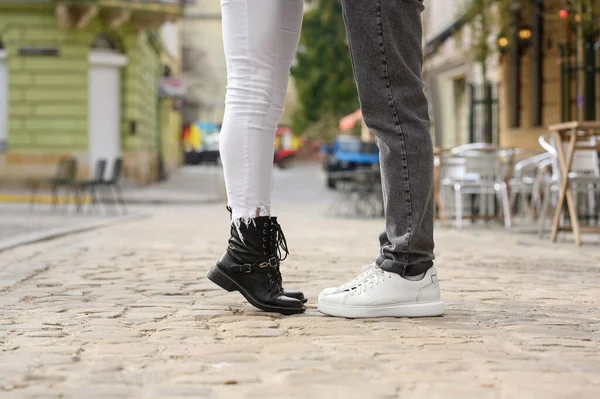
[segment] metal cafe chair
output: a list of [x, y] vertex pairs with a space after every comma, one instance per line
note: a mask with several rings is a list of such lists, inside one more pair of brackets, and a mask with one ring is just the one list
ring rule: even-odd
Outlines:
[[540, 209], [536, 209], [539, 205], [539, 175], [544, 172], [538, 166], [553, 157], [550, 153], [545, 152], [517, 161], [514, 167], [512, 175], [508, 180], [510, 195], [510, 201], [511, 209], [514, 213], [518, 200], [520, 201], [519, 210], [522, 216], [527, 216], [532, 217]]
[[378, 169], [361, 169], [351, 171], [335, 172], [338, 181], [336, 185], [336, 196], [329, 209], [329, 212], [337, 216], [379, 217], [383, 215], [383, 200], [382, 196], [380, 174]]
[[120, 181], [122, 176], [123, 168], [123, 161], [120, 157], [115, 159], [113, 163], [113, 167], [109, 178], [101, 181], [97, 184], [101, 187], [104, 188], [106, 193], [111, 197], [110, 201], [113, 206], [117, 209], [117, 204], [120, 205], [122, 213], [125, 214], [127, 213], [127, 208], [125, 199], [124, 199], [120, 185]]
[[91, 201], [90, 207], [92, 211], [98, 206], [98, 187], [104, 178], [107, 163], [105, 159], [99, 159], [96, 163], [94, 172], [94, 176], [92, 179], [75, 181], [72, 184], [76, 193], [77, 203], [77, 211], [78, 213], [82, 211], [82, 198], [86, 193], [89, 194]]
[[53, 209], [56, 209], [58, 204], [58, 190], [60, 187], [64, 187], [68, 194], [68, 189], [72, 187], [72, 183], [76, 179], [77, 171], [77, 160], [72, 157], [61, 157], [59, 160], [55, 175], [54, 177], [43, 179], [39, 179], [34, 181], [31, 188], [30, 209], [33, 211], [37, 198], [37, 193], [40, 186], [50, 186], [52, 195], [52, 203]]
[[443, 193], [450, 191], [453, 195], [455, 212], [456, 226], [461, 229], [463, 225], [463, 195], [475, 195], [479, 197], [479, 211], [486, 216], [494, 204], [490, 199], [490, 195], [496, 196], [501, 204], [505, 227], [511, 227], [511, 218], [507, 184], [505, 180], [505, 171], [502, 165], [500, 152], [495, 146], [484, 143], [477, 143], [460, 146], [450, 151], [447, 157], [443, 161], [441, 184], [444, 189]]

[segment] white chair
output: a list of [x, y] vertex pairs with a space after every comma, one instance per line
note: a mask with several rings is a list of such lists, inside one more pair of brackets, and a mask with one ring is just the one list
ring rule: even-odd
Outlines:
[[505, 227], [511, 227], [511, 220], [507, 185], [503, 179], [504, 173], [500, 159], [500, 153], [495, 146], [484, 143], [476, 143], [457, 147], [450, 151], [449, 155], [443, 160], [441, 184], [443, 193], [449, 190], [453, 193], [455, 209], [456, 226], [462, 229], [463, 209], [463, 194], [479, 194], [480, 210], [487, 214], [492, 204], [489, 200], [491, 194], [497, 196], [502, 205]]
[[520, 198], [520, 209], [523, 215], [527, 215], [531, 218], [541, 206], [540, 195], [540, 174], [544, 170], [539, 168], [541, 164], [545, 164], [547, 161], [552, 159], [552, 154], [546, 152], [544, 153], [528, 157], [517, 162], [514, 167], [512, 176], [509, 180], [511, 210], [514, 211], [517, 199]]

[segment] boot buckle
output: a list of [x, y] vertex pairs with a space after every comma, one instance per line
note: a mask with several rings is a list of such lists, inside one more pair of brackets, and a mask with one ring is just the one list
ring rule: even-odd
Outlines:
[[251, 273], [252, 269], [252, 265], [250, 264], [245, 264], [241, 265], [237, 265], [240, 267], [240, 273]]
[[259, 268], [265, 268], [270, 266], [270, 264], [267, 260], [267, 262], [262, 262], [258, 264]]
[[278, 261], [276, 258], [272, 257], [267, 261], [259, 263], [258, 267], [263, 268], [270, 267], [274, 268], [278, 266]]

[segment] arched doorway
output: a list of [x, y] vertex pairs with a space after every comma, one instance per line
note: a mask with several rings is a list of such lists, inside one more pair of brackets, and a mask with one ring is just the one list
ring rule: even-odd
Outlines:
[[92, 43], [89, 58], [88, 123], [88, 136], [89, 166], [90, 176], [94, 176], [97, 160], [104, 159], [108, 162], [109, 172], [114, 160], [121, 155], [121, 70], [127, 65], [127, 59], [117, 41], [106, 35], [98, 35]]
[[0, 38], [0, 153], [5, 151], [7, 145], [8, 135], [8, 73], [7, 56], [1, 36]]

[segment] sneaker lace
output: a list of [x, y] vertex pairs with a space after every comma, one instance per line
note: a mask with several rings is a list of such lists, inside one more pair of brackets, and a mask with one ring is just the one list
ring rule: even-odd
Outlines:
[[392, 278], [390, 274], [380, 269], [379, 269], [371, 275], [371, 276], [361, 283], [354, 287], [349, 290], [350, 295], [359, 295], [366, 292], [374, 287], [380, 285], [378, 284], [388, 278]]
[[376, 266], [373, 265], [372, 267], [366, 269], [353, 279], [345, 283], [340, 287], [343, 288], [348, 288], [351, 286], [355, 285], [356, 282], [365, 278], [368, 274], [372, 273], [372, 269]]

